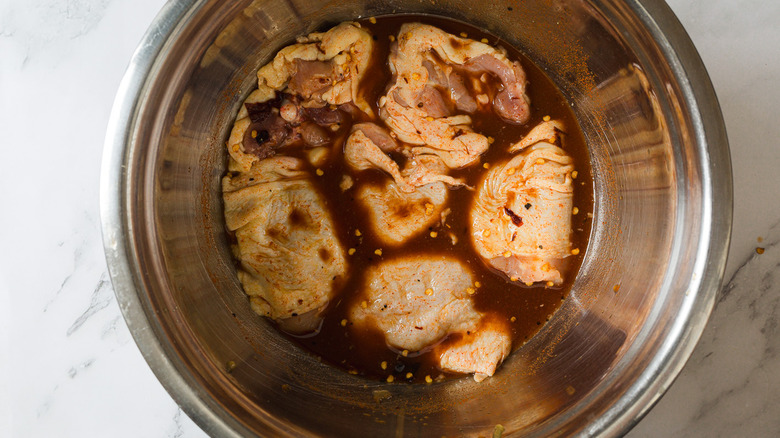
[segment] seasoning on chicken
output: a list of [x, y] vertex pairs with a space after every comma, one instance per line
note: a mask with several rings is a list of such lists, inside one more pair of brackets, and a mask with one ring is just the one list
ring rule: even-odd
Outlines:
[[448, 189], [442, 182], [436, 182], [418, 187], [412, 193], [403, 192], [395, 182], [388, 180], [382, 185], [371, 184], [360, 187], [356, 196], [367, 209], [369, 213], [369, 219], [373, 229], [373, 233], [383, 243], [387, 245], [398, 245], [419, 234], [432, 225], [440, 221], [440, 216], [448, 197]]
[[483, 324], [477, 331], [464, 334], [460, 342], [454, 345], [443, 344], [436, 347], [435, 352], [439, 357], [439, 366], [444, 370], [459, 373], [474, 373], [474, 379], [478, 382], [495, 373], [497, 367], [511, 353], [511, 339], [509, 335], [509, 329], [504, 325], [490, 321], [494, 324]]
[[[548, 141], [560, 142], [560, 130], [553, 137], [541, 136], [546, 138], [522, 149], [519, 153], [506, 163], [491, 167], [480, 184], [470, 213], [471, 235], [477, 253], [495, 268], [505, 273], [512, 279], [527, 283], [543, 281], [561, 285], [565, 268], [565, 258], [572, 254], [570, 248], [572, 201], [573, 192], [571, 174], [573, 170], [572, 160], [564, 150]], [[524, 144], [522, 140], [509, 150], [517, 150]], [[563, 126], [557, 123], [543, 129]]]
[[252, 93], [257, 95], [258, 102], [272, 99], [274, 91], [280, 91], [288, 86], [292, 94], [300, 95], [312, 104], [307, 106], [321, 107], [326, 104], [339, 105], [351, 102], [367, 114], [372, 114], [370, 107], [358, 91], [358, 85], [368, 67], [373, 49], [372, 36], [357, 23], [346, 22], [338, 25], [323, 33], [316, 32], [298, 39], [296, 44], [284, 48], [277, 53], [272, 62], [260, 68], [258, 72], [258, 90]]
[[[228, 174], [222, 180], [226, 225], [234, 233], [237, 243], [233, 249], [239, 262], [238, 277], [250, 299], [252, 308], [256, 313], [280, 320], [298, 317], [323, 309], [347, 272], [345, 252], [335, 237], [333, 222], [324, 201], [316, 190], [302, 160], [290, 157], [274, 156], [255, 163], [249, 171], [235, 176]], [[317, 318], [309, 318], [305, 321], [297, 321], [300, 331], [310, 331], [316, 328]]]
[[406, 193], [412, 193], [418, 187], [436, 182], [443, 182], [452, 186], [461, 186], [463, 182], [446, 174], [447, 168], [436, 155], [427, 155], [411, 156], [407, 161], [407, 165], [403, 172], [389, 154], [391, 152], [408, 155], [384, 129], [373, 123], [361, 123], [354, 126], [344, 148], [345, 161], [355, 170], [379, 169], [385, 172], [392, 177], [399, 189]]
[[358, 85], [368, 67], [373, 49], [373, 41], [370, 34], [355, 23], [342, 23], [325, 32], [318, 32], [299, 38], [297, 44], [286, 47], [279, 51], [271, 62], [258, 70], [258, 89], [252, 92], [239, 112], [228, 142], [228, 148], [231, 158], [229, 168], [233, 171], [247, 171], [253, 163], [275, 153], [277, 149], [300, 139], [312, 146], [321, 146], [331, 140], [325, 127], [341, 125], [346, 116], [362, 112], [369, 116], [374, 116], [371, 107], [359, 92]]
[[394, 178], [380, 185], [365, 185], [358, 189], [357, 198], [368, 210], [373, 230], [383, 243], [390, 245], [397, 245], [418, 234], [436, 222], [447, 200], [448, 191], [445, 183], [452, 185], [463, 185], [461, 181], [446, 175], [447, 169], [437, 156], [422, 155], [407, 161], [407, 165], [403, 171], [399, 170], [399, 166], [388, 154], [393, 151], [402, 155], [403, 151], [385, 130], [372, 123], [362, 123], [354, 126], [353, 131], [346, 143], [344, 150], [345, 161], [355, 170], [380, 169]]
[[544, 142], [561, 147], [562, 145], [562, 135], [564, 132], [564, 127], [561, 121], [555, 120], [548, 120], [540, 123], [536, 126], [525, 136], [520, 141], [509, 148], [509, 153], [514, 153], [540, 142]]
[[[463, 334], [463, 339], [453, 342], [446, 341], [437, 352], [443, 360], [441, 365], [443, 369], [466, 373], [475, 373], [476, 381], [492, 374], [511, 348], [511, 339], [507, 330], [501, 330], [502, 326], [487, 315], [475, 311], [468, 289], [473, 287], [472, 273], [465, 265], [456, 259], [443, 256], [429, 256], [417, 255], [387, 261], [371, 267], [366, 273], [364, 291], [364, 305], [355, 305], [351, 310], [351, 319], [358, 330], [373, 326], [382, 332], [388, 345], [400, 351], [416, 352], [433, 346], [450, 335]], [[481, 354], [489, 350], [501, 352], [501, 354]], [[483, 327], [489, 328], [482, 334]]]
[[346, 142], [344, 149], [344, 159], [349, 166], [356, 170], [379, 169], [390, 175], [404, 192], [414, 192], [414, 187], [407, 183], [401, 174], [399, 166], [386, 152], [398, 150], [398, 146], [385, 130], [377, 125], [370, 123], [354, 125], [352, 131]]
[[[454, 114], [454, 110], [474, 112], [482, 100], [486, 106], [491, 101], [495, 112], [509, 122], [523, 124], [529, 117], [528, 99], [525, 94], [526, 76], [519, 63], [509, 61], [504, 52], [487, 44], [449, 34], [435, 27], [418, 23], [411, 23], [401, 26], [397, 42], [390, 51], [389, 63], [393, 78], [390, 88], [380, 100], [380, 116], [400, 140], [413, 146], [413, 154], [435, 154], [451, 169], [472, 165], [490, 146], [486, 137], [472, 130], [470, 116], [463, 114]], [[486, 73], [501, 82], [497, 91], [477, 78]], [[465, 83], [466, 78], [470, 79], [472, 87], [479, 95], [471, 96]], [[486, 95], [495, 91], [492, 99]]]

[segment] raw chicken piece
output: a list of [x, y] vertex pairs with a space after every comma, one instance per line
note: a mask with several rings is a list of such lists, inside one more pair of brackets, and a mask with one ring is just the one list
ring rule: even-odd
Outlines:
[[377, 125], [370, 123], [354, 125], [352, 131], [345, 144], [344, 151], [344, 158], [347, 164], [355, 170], [365, 170], [373, 168], [381, 170], [391, 175], [402, 191], [409, 193], [414, 191], [414, 186], [408, 184], [401, 174], [398, 164], [387, 155], [385, 151], [397, 150], [398, 146], [385, 130]]
[[[252, 161], [259, 160], [275, 155], [277, 151], [290, 145], [301, 143], [308, 147], [315, 148], [322, 147], [333, 142], [332, 134], [338, 136], [342, 125], [350, 119], [348, 113], [342, 109], [345, 105], [334, 108], [329, 107], [315, 108], [302, 107], [304, 101], [298, 96], [282, 93], [275, 96], [272, 100], [261, 103], [245, 103], [244, 107], [248, 115], [248, 122], [243, 119], [236, 123], [229, 142], [232, 146], [233, 155]], [[243, 138], [237, 137], [243, 131]], [[247, 169], [230, 169], [243, 171]]]
[[306, 155], [309, 162], [312, 166], [316, 167], [320, 167], [324, 165], [327, 160], [330, 149], [326, 147], [315, 147], [317, 148], [310, 149], [306, 151]]
[[399, 166], [385, 152], [402, 152], [396, 143], [384, 129], [372, 123], [363, 123], [354, 126], [353, 131], [346, 143], [344, 152], [346, 161], [354, 170], [379, 169], [387, 173], [394, 178], [381, 185], [365, 185], [358, 190], [357, 197], [368, 210], [374, 232], [387, 245], [397, 245], [422, 231], [437, 221], [447, 199], [448, 190], [444, 182], [459, 186], [462, 182], [446, 175], [446, 168], [436, 156], [421, 156], [409, 161], [404, 171], [399, 170]]
[[411, 23], [402, 25], [398, 38], [398, 43], [392, 48], [389, 60], [394, 82], [380, 101], [380, 116], [401, 141], [414, 145], [413, 154], [436, 154], [449, 168], [458, 168], [473, 164], [488, 147], [488, 138], [471, 130], [471, 118], [466, 115], [454, 115], [437, 88], [448, 88], [449, 98], [456, 108], [468, 112], [474, 111], [477, 105], [464, 84], [463, 76], [452, 68], [457, 67], [468, 73], [486, 72], [499, 78], [503, 87], [493, 99], [493, 106], [497, 113], [510, 122], [525, 123], [529, 114], [528, 99], [525, 95], [526, 77], [519, 63], [509, 61], [504, 52], [486, 44], [469, 39], [456, 37], [432, 26], [418, 23]]
[[461, 342], [453, 346], [445, 345], [436, 347], [436, 351], [440, 361], [440, 366], [443, 370], [461, 373], [474, 373], [474, 379], [478, 382], [494, 374], [497, 367], [511, 353], [511, 341], [508, 328], [502, 325], [483, 324], [476, 332], [464, 334]]
[[[571, 216], [573, 191], [571, 178], [572, 160], [563, 149], [545, 141], [540, 141], [524, 150], [507, 162], [492, 168], [480, 184], [471, 213], [471, 235], [476, 251], [495, 268], [505, 272], [511, 279], [525, 282], [550, 281], [559, 285], [563, 280], [564, 259], [570, 255]], [[517, 150], [522, 141], [510, 149]]]
[[438, 156], [434, 155], [415, 155], [408, 160], [406, 165], [401, 174], [410, 185], [418, 187], [435, 182], [442, 182], [452, 187], [466, 185], [463, 180], [451, 177], [446, 174], [448, 170], [446, 166]]
[[406, 193], [414, 192], [415, 188], [436, 182], [443, 182], [452, 186], [464, 185], [462, 181], [446, 175], [447, 168], [436, 155], [422, 155], [410, 158], [403, 172], [399, 169], [398, 165], [386, 152], [394, 151], [404, 153], [391, 136], [382, 128], [375, 124], [369, 123], [361, 123], [354, 126], [344, 148], [345, 161], [355, 170], [364, 170], [374, 168], [384, 171], [392, 177], [400, 190]]
[[[333, 223], [321, 197], [312, 184], [310, 175], [303, 169], [303, 161], [291, 157], [275, 156], [255, 163], [249, 171], [235, 176], [227, 175], [222, 180], [226, 225], [235, 235], [237, 242], [234, 251], [239, 262], [238, 277], [250, 299], [253, 310], [257, 313], [277, 320], [300, 316], [323, 309], [336, 290], [338, 281], [348, 270], [343, 248], [335, 237]], [[319, 319], [310, 317], [297, 329], [304, 331], [315, 329]]]
[[564, 131], [563, 123], [554, 119], [549, 121], [545, 121], [532, 128], [530, 132], [519, 142], [511, 146], [508, 150], [510, 153], [514, 153], [540, 142], [545, 142], [557, 146], [562, 146], [562, 134]]
[[447, 200], [448, 189], [442, 182], [436, 182], [419, 187], [414, 191], [410, 193], [403, 192], [395, 182], [389, 180], [383, 185], [364, 185], [357, 191], [357, 197], [369, 212], [369, 218], [375, 235], [386, 245], [397, 245], [422, 232], [435, 223], [439, 222], [441, 213]]
[[[473, 283], [472, 273], [458, 260], [442, 256], [428, 256], [418, 255], [384, 262], [369, 269], [366, 275], [364, 304], [354, 306], [351, 310], [351, 318], [357, 327], [368, 325], [374, 326], [384, 333], [386, 341], [389, 345], [399, 350], [419, 351], [435, 344], [451, 334], [460, 333], [465, 335], [463, 342], [447, 342], [436, 351], [446, 360], [446, 369], [466, 373], [476, 372], [475, 379], [480, 380], [486, 375], [491, 375], [510, 349], [511, 341], [507, 329], [500, 335], [501, 326], [474, 309], [469, 293]], [[491, 328], [483, 336], [480, 332], [483, 326]], [[481, 354], [493, 350], [503, 354]], [[472, 342], [472, 335], [479, 338], [480, 342]]]
[[[314, 33], [298, 39], [298, 43], [284, 48], [278, 52], [272, 61], [258, 70], [258, 89], [252, 92], [239, 111], [227, 145], [231, 158], [229, 165], [231, 171], [247, 171], [253, 163], [273, 154], [274, 150], [300, 138], [312, 146], [320, 146], [329, 141], [327, 131], [321, 128], [337, 122], [347, 114], [362, 113], [373, 116], [372, 108], [358, 92], [358, 85], [368, 67], [373, 49], [373, 41], [371, 35], [356, 23], [343, 23], [323, 33]], [[282, 91], [284, 102], [275, 102]]]
[[369, 105], [358, 92], [358, 86], [369, 65], [373, 48], [372, 36], [357, 23], [342, 23], [323, 33], [314, 33], [298, 39], [298, 43], [284, 48], [277, 53], [272, 62], [258, 69], [258, 89], [253, 93], [258, 95], [258, 101], [264, 101], [273, 97], [273, 92], [289, 87], [290, 91], [312, 101], [312, 106], [321, 107], [324, 103], [337, 105], [354, 102], [357, 107], [368, 114], [373, 113]]

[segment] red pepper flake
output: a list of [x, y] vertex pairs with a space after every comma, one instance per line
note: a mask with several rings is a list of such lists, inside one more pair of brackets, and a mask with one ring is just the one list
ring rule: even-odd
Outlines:
[[504, 211], [507, 216], [509, 216], [513, 224], [518, 227], [523, 225], [523, 221], [521, 217], [514, 213], [513, 211], [506, 207], [504, 207]]

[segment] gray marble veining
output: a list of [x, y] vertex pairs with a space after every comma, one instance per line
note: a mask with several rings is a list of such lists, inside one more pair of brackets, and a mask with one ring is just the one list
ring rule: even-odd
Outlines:
[[753, 252], [737, 269], [735, 274], [722, 290], [716, 308], [694, 352], [677, 380], [661, 401], [628, 436], [635, 437], [675, 436], [680, 437], [780, 436], [780, 320], [780, 221], [768, 230], [760, 242], [754, 239], [755, 248], [764, 248], [763, 254]]

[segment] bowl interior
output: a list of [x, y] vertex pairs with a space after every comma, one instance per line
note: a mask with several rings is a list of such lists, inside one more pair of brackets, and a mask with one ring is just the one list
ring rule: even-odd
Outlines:
[[[359, 436], [490, 436], [498, 423], [509, 432], [535, 436], [616, 430], [626, 427], [649, 406], [633, 406], [639, 395], [679, 342], [694, 308], [706, 319], [712, 295], [698, 298], [694, 275], [701, 269], [701, 242], [706, 242], [706, 188], [690, 99], [679, 75], [646, 10], [618, 1], [536, 0], [474, 3], [468, 0], [400, 1], [203, 0], [168, 7], [160, 17], [175, 20], [143, 83], [127, 140], [122, 207], [136, 285], [133, 290], [166, 363], [183, 384], [171, 390], [187, 412], [208, 431], [220, 435], [241, 434]], [[595, 187], [592, 237], [570, 296], [542, 331], [507, 360], [495, 376], [479, 384], [468, 378], [428, 386], [381, 383], [362, 379], [323, 364], [282, 337], [265, 320], [252, 313], [237, 278], [224, 231], [220, 187], [226, 164], [225, 141], [240, 103], [256, 85], [254, 73], [279, 49], [299, 36], [352, 18], [401, 12], [439, 15], [470, 22], [516, 47], [546, 71], [570, 102], [589, 144]]]

